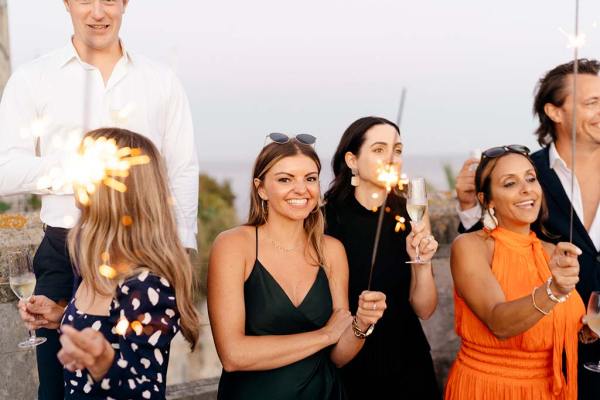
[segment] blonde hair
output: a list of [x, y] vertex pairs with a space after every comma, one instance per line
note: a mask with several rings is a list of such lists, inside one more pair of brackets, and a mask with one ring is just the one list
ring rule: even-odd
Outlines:
[[[268, 219], [268, 202], [263, 200], [258, 193], [258, 189], [254, 183], [254, 179], [258, 179], [262, 182], [265, 176], [272, 167], [278, 162], [284, 158], [299, 155], [303, 155], [314, 161], [320, 175], [321, 167], [321, 163], [318, 156], [312, 147], [292, 139], [286, 143], [282, 144], [274, 142], [264, 147], [257, 157], [254, 164], [253, 171], [253, 179], [251, 184], [249, 217], [246, 225], [253, 226], [260, 226], [266, 223]], [[314, 250], [316, 256], [314, 262], [319, 265], [325, 266], [325, 261], [323, 249], [324, 223], [324, 217], [319, 204], [307, 217], [304, 221], [304, 230], [307, 236], [309, 248]]]
[[128, 264], [127, 270], [120, 272], [123, 279], [145, 270], [166, 279], [174, 289], [182, 333], [193, 349], [199, 337], [199, 319], [193, 300], [195, 281], [191, 262], [178, 236], [168, 187], [166, 170], [159, 152], [150, 140], [134, 132], [116, 128], [104, 128], [89, 132], [84, 137], [113, 139], [119, 148], [125, 147], [136, 148], [149, 157], [150, 163], [143, 165], [136, 165], [130, 168], [129, 175], [125, 180], [127, 188], [126, 192], [119, 192], [104, 185], [99, 184], [88, 205], [80, 206], [82, 213], [80, 220], [70, 232], [68, 238], [68, 248], [73, 264], [85, 282], [97, 293], [107, 296], [114, 295], [115, 281], [102, 275], [98, 268], [105, 252], [116, 262]]

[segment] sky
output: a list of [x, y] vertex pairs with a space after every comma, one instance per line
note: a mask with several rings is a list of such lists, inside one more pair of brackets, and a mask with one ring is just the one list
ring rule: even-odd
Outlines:
[[[173, 66], [182, 81], [190, 100], [201, 162], [254, 159], [269, 132], [310, 133], [318, 137], [317, 149], [323, 158], [331, 156], [344, 129], [354, 120], [365, 115], [377, 115], [395, 120], [403, 86], [407, 93], [401, 128], [406, 154], [419, 155], [458, 154], [468, 155], [471, 149], [511, 143], [521, 143], [537, 148], [533, 134], [535, 123], [531, 113], [532, 96], [536, 81], [546, 71], [573, 58], [573, 50], [567, 47], [568, 39], [558, 28], [570, 33], [574, 31], [574, 0], [481, 1], [465, 0], [444, 1], [440, 0], [306, 0], [293, 2], [284, 0], [226, 1], [186, 0], [130, 0], [121, 34], [127, 48]], [[12, 61], [13, 68], [65, 44], [73, 30], [61, 0], [8, 0]], [[586, 45], [579, 51], [582, 57], [600, 57], [600, 5], [599, 0], [580, 0], [580, 28], [586, 35]]]

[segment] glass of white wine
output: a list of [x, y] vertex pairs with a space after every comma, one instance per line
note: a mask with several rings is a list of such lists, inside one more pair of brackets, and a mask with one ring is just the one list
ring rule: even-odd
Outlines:
[[[26, 251], [20, 252], [12, 252], [8, 254], [9, 272], [9, 283], [12, 290], [19, 299], [28, 300], [32, 295], [34, 291], [36, 283], [36, 279], [33, 270], [31, 257]], [[35, 330], [29, 330], [30, 338], [18, 344], [18, 347], [23, 349], [35, 347], [47, 341], [45, 337], [36, 337]]]
[[[588, 326], [596, 335], [600, 336], [600, 291], [593, 291], [589, 299], [587, 307], [587, 313], [585, 319]], [[600, 361], [596, 362], [592, 362], [584, 363], [584, 367], [589, 370], [595, 372], [600, 373]]]
[[[419, 222], [423, 219], [427, 208], [427, 194], [426, 190], [425, 179], [421, 177], [410, 178], [408, 186], [407, 206], [407, 211], [412, 221]], [[421, 259], [419, 253], [419, 248], [417, 245], [416, 250], [416, 257], [414, 261], [412, 260], [407, 261], [407, 263], [411, 263], [422, 264], [426, 262]]]

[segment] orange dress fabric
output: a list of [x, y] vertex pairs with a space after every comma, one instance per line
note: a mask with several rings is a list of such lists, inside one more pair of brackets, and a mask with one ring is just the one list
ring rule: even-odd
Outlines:
[[[550, 313], [525, 332], [505, 340], [497, 339], [455, 292], [455, 330], [461, 341], [461, 346], [450, 372], [445, 393], [445, 400], [547, 400], [577, 400], [577, 335], [586, 308], [577, 292], [573, 291], [567, 302], [556, 304]], [[551, 275], [548, 265], [549, 258], [535, 234], [523, 235], [501, 228], [497, 228], [490, 232], [495, 244], [491, 268], [505, 295], [507, 302], [531, 295], [533, 288], [542, 286], [539, 290], [545, 290], [545, 282]], [[566, 355], [566, 378], [563, 373], [563, 350]]]

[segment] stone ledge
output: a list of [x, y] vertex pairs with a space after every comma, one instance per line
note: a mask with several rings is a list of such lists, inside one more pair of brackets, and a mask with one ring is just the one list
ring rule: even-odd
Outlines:
[[217, 400], [217, 393], [219, 377], [209, 378], [175, 385], [167, 386], [166, 400]]

